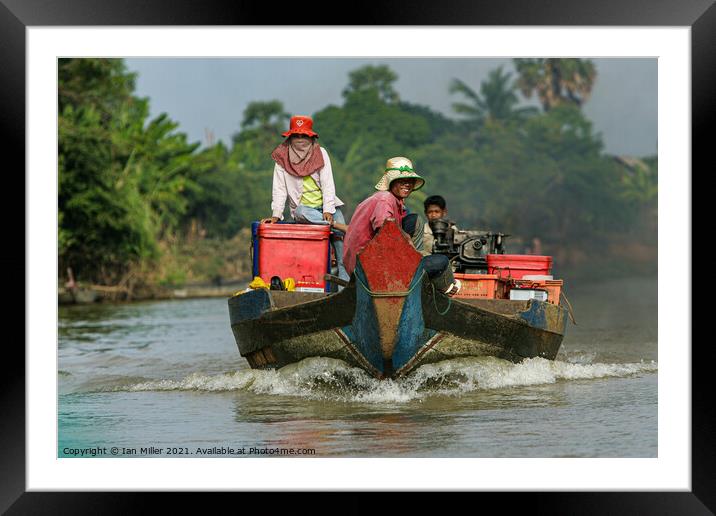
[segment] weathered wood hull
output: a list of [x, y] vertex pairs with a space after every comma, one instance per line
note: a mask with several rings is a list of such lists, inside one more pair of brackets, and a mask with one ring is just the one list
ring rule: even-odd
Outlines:
[[397, 226], [388, 223], [361, 254], [351, 284], [336, 294], [283, 292], [259, 289], [229, 298], [231, 326], [240, 352], [253, 368], [277, 368], [309, 357], [322, 356], [340, 359], [379, 378], [394, 378], [407, 375], [421, 365], [453, 358], [476, 356], [495, 356], [516, 362], [531, 357], [555, 358], [564, 335], [567, 313], [561, 306], [535, 300], [528, 301], [451, 299], [436, 291], [421, 268], [420, 257]]

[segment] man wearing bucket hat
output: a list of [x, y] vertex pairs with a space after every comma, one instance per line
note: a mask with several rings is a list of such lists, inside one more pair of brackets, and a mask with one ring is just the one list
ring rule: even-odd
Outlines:
[[331, 164], [327, 151], [318, 144], [318, 134], [313, 129], [313, 121], [311, 117], [298, 115], [291, 117], [289, 130], [281, 134], [287, 139], [274, 149], [271, 156], [275, 163], [274, 168], [272, 195], [272, 216], [261, 220], [262, 223], [274, 223], [282, 219], [286, 202], [288, 199], [291, 215], [295, 222], [314, 224], [330, 224], [335, 230], [331, 240], [335, 252], [339, 278], [348, 280], [349, 276], [343, 264], [343, 235], [347, 228], [343, 214], [340, 208], [344, 203], [336, 196]]
[[[418, 251], [422, 251], [423, 226], [417, 214], [408, 214], [403, 201], [413, 192], [423, 187], [426, 181], [415, 172], [412, 161], [404, 157], [394, 157], [387, 160], [384, 174], [374, 188], [379, 191], [357, 205], [346, 234], [343, 260], [348, 274], [352, 274], [356, 265], [356, 256], [375, 235], [380, 227], [389, 219], [395, 220], [411, 237], [414, 245]], [[455, 295], [461, 287], [459, 280], [454, 279], [447, 257], [443, 255], [429, 255], [423, 257], [422, 264], [430, 279], [448, 295]]]

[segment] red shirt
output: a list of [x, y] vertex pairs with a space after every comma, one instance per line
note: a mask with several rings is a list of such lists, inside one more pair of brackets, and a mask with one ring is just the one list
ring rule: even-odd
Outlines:
[[356, 263], [356, 256], [370, 241], [387, 218], [394, 218], [400, 226], [406, 211], [403, 201], [388, 191], [380, 191], [367, 198], [357, 206], [351, 218], [348, 229], [344, 239], [344, 250], [343, 259], [345, 268], [349, 276], [354, 271]]

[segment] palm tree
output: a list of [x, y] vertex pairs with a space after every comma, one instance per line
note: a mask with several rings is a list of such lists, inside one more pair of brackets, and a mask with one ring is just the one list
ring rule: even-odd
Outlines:
[[529, 99], [535, 91], [545, 111], [549, 110], [560, 104], [567, 102], [579, 107], [589, 98], [596, 76], [596, 68], [591, 60], [550, 58], [540, 58], [536, 59], [514, 59], [515, 67], [519, 74], [517, 84], [524, 95]]
[[513, 74], [504, 72], [502, 66], [490, 72], [486, 81], [481, 82], [479, 95], [462, 81], [454, 78], [449, 88], [451, 93], [460, 93], [469, 99], [470, 103], [453, 103], [453, 108], [456, 112], [467, 116], [471, 123], [478, 127], [483, 125], [487, 120], [505, 123], [521, 120], [525, 117], [534, 112], [534, 108], [529, 107], [515, 108], [519, 101], [515, 92], [517, 87], [511, 80]]
[[469, 99], [470, 103], [457, 102], [452, 104], [454, 111], [459, 114], [463, 115], [477, 126], [481, 126], [484, 122], [485, 118], [485, 106], [483, 101], [478, 94], [465, 83], [459, 79], [455, 78], [452, 82], [449, 89], [450, 93], [460, 93]]

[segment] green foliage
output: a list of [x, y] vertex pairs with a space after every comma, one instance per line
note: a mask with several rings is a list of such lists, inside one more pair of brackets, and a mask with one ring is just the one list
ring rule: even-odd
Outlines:
[[658, 164], [656, 156], [636, 161], [634, 165], [628, 167], [622, 166], [620, 169], [622, 188], [621, 196], [627, 201], [646, 205], [656, 204], [658, 192]]
[[280, 101], [274, 100], [266, 102], [251, 102], [247, 107], [244, 113], [244, 118], [241, 123], [242, 129], [259, 127], [258, 128], [276, 131], [280, 130], [284, 122], [290, 118], [290, 115], [284, 111], [283, 105]]
[[[277, 100], [265, 102], [250, 102], [245, 110], [241, 124], [241, 131], [234, 134], [232, 140], [235, 145], [246, 141], [259, 140], [265, 143], [274, 141], [281, 133], [285, 132], [286, 121], [291, 117], [284, 109], [283, 103]], [[265, 156], [263, 161], [269, 158]]]
[[225, 279], [248, 278], [251, 272], [251, 258], [248, 252], [251, 240], [250, 229], [244, 228], [229, 239], [193, 238], [197, 235], [188, 235], [186, 238], [161, 242], [162, 258], [153, 270], [152, 281], [157, 284], [167, 287], [183, 287], [189, 284], [203, 283], [221, 278]]
[[[630, 232], [632, 241], [643, 227], [655, 232], [657, 192], [657, 158], [643, 158], [638, 166], [627, 166], [604, 154], [601, 139], [579, 108], [590, 93], [596, 72], [590, 61], [567, 59], [516, 59], [517, 81], [498, 67], [477, 89], [455, 79], [448, 91], [463, 98], [453, 106], [462, 119], [454, 120], [421, 105], [401, 101], [393, 86], [398, 76], [386, 66], [366, 66], [350, 72], [342, 106], [328, 106], [314, 114], [315, 128], [331, 159], [337, 194], [345, 203], [348, 218], [357, 204], [373, 193], [388, 157], [408, 156], [427, 183], [407, 199], [410, 211], [423, 212], [422, 202], [428, 195], [441, 194], [447, 199], [451, 218], [462, 228], [498, 230], [527, 239], [539, 235], [547, 252], [557, 249], [593, 249], [596, 242], [616, 241], [616, 236]], [[250, 222], [270, 215], [273, 166], [271, 151], [282, 142], [288, 115], [279, 99], [249, 103], [229, 147], [221, 143], [202, 149], [177, 130], [177, 124], [164, 114], [150, 120], [148, 100], [133, 96], [135, 78], [118, 59], [60, 59], [59, 64], [59, 181], [58, 248], [61, 272], [69, 265], [84, 280], [114, 284], [136, 265], [155, 271], [154, 280], [170, 287], [199, 279], [248, 273], [249, 263], [243, 261]], [[525, 96], [537, 92], [545, 111], [520, 106], [518, 86]]]
[[461, 128], [459, 123], [438, 112], [434, 111], [429, 107], [402, 101], [398, 104], [402, 112], [420, 117], [426, 121], [428, 125], [429, 131], [428, 141], [432, 143], [442, 136], [458, 131]]
[[113, 119], [117, 111], [122, 109], [133, 100], [132, 95], [135, 85], [136, 74], [128, 73], [121, 59], [74, 59], [60, 58], [58, 62], [58, 102], [59, 112], [63, 113], [68, 106], [89, 108], [93, 108], [99, 115], [105, 127]]
[[624, 200], [620, 176], [612, 160], [602, 154], [601, 138], [593, 133], [591, 124], [578, 109], [570, 105], [562, 105], [542, 114], [532, 116], [522, 124], [507, 124], [487, 117], [480, 129], [481, 138], [479, 146], [456, 135], [444, 138], [434, 145], [422, 147], [414, 155], [416, 166], [426, 179], [425, 194], [440, 194], [447, 198], [451, 218], [461, 227], [498, 230], [525, 238], [539, 236], [547, 246], [585, 248], [595, 241], [631, 226], [637, 205]]
[[148, 121], [148, 101], [131, 95], [134, 87], [134, 75], [127, 73], [122, 60], [108, 59], [63, 59], [59, 61], [58, 90], [60, 113], [58, 124], [59, 138], [59, 256], [63, 271], [68, 265], [73, 268], [77, 277], [96, 282], [115, 283], [134, 265], [154, 260], [159, 256], [157, 239], [175, 229], [188, 204], [183, 192], [193, 186], [193, 175], [201, 173], [201, 164], [195, 161], [194, 152], [199, 144], [188, 145], [184, 134], [173, 132], [178, 126], [164, 115]]
[[344, 92], [345, 101], [342, 107], [330, 106], [314, 114], [315, 126], [321, 137], [321, 143], [331, 156], [338, 196], [347, 204], [346, 213], [350, 214], [357, 204], [375, 191], [374, 186], [381, 177], [386, 160], [392, 156], [407, 156], [415, 149], [430, 142], [444, 132], [452, 129], [455, 125], [444, 117], [422, 106], [400, 102], [391, 85], [398, 77], [386, 66], [374, 67], [366, 66], [351, 72], [349, 85]]
[[490, 72], [486, 81], [481, 84], [479, 94], [462, 81], [454, 78], [449, 89], [450, 93], [459, 93], [468, 99], [469, 103], [459, 102], [453, 103], [453, 108], [456, 113], [464, 115], [468, 123], [468, 127], [472, 127], [478, 131], [489, 120], [493, 122], [514, 123], [523, 121], [526, 117], [535, 114], [536, 110], [531, 107], [517, 107], [519, 100], [516, 94], [516, 86], [512, 79], [512, 74], [504, 72], [501, 66]]
[[422, 189], [410, 196], [407, 204], [411, 209], [422, 213], [424, 209], [422, 201], [430, 195], [442, 195], [448, 201], [450, 217], [457, 221], [460, 227], [485, 226], [484, 213], [489, 193], [484, 186], [485, 178], [483, 171], [476, 166], [479, 156], [475, 148], [469, 145], [458, 135], [448, 135], [435, 143], [421, 147], [410, 156], [416, 169], [426, 182]]
[[220, 144], [205, 150], [200, 157], [211, 164], [211, 168], [201, 175], [197, 180], [198, 188], [187, 193], [188, 209], [184, 217], [184, 228], [188, 227], [193, 221], [198, 223], [208, 238], [230, 238], [252, 221], [270, 215], [271, 193], [273, 170], [269, 147], [262, 140], [242, 140], [230, 151]]
[[101, 127], [101, 115], [92, 107], [75, 110], [69, 105], [59, 119], [59, 207], [60, 261], [66, 266], [72, 266], [77, 276], [93, 280], [106, 279], [115, 271], [120, 275], [126, 263], [152, 256], [156, 250], [152, 236], [154, 229], [152, 220], [138, 195], [137, 177], [128, 174], [111, 158], [114, 150], [111, 132]]
[[354, 93], [347, 97], [343, 107], [330, 106], [314, 115], [315, 127], [319, 133], [322, 145], [340, 160], [344, 159], [356, 139], [362, 138], [364, 143], [362, 152], [367, 156], [375, 156], [378, 161], [385, 162], [389, 157], [403, 155], [411, 149], [428, 142], [431, 136], [428, 123], [423, 117], [403, 110], [400, 106], [384, 102], [373, 89]]
[[163, 287], [175, 288], [184, 286], [186, 282], [187, 278], [187, 273], [185, 267], [176, 267], [165, 271], [165, 274], [159, 279], [158, 284]]
[[363, 92], [369, 92], [379, 98], [381, 102], [389, 103], [394, 103], [399, 101], [399, 95], [392, 85], [398, 78], [397, 74], [385, 65], [374, 66], [368, 65], [357, 69], [349, 73], [349, 83], [342, 93], [346, 99]]

